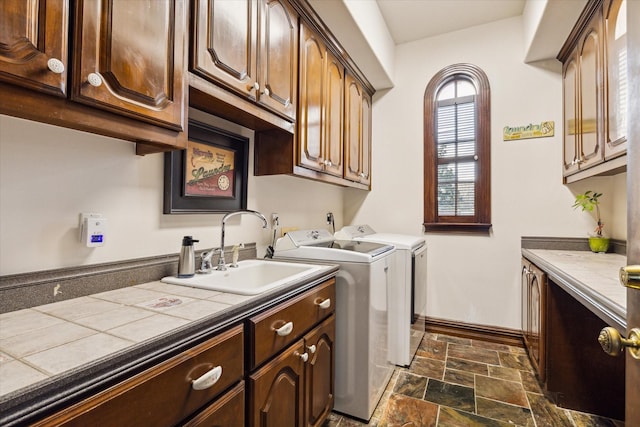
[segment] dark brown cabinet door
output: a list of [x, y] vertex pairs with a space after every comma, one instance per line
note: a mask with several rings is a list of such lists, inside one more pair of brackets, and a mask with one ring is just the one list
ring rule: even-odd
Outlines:
[[0, 80], [55, 95], [65, 96], [67, 89], [68, 39], [69, 0], [1, 0], [0, 5]]
[[210, 405], [188, 422], [182, 425], [182, 427], [244, 427], [245, 399], [244, 386], [244, 382], [241, 382], [224, 395], [215, 400], [215, 402]]
[[302, 340], [292, 346], [249, 377], [249, 427], [297, 427], [303, 425], [303, 405], [304, 385], [303, 381], [304, 369], [304, 362], [301, 357], [305, 352], [303, 342]]
[[145, 1], [111, 0], [79, 0], [76, 5], [76, 21], [72, 99], [90, 105], [177, 130], [183, 130], [184, 114], [185, 31], [186, 7], [185, 0]]
[[361, 84], [351, 75], [346, 74], [345, 103], [345, 178], [351, 180], [365, 184], [370, 184], [370, 159], [371, 135], [370, 131], [371, 127], [371, 100], [368, 94], [364, 90]]
[[526, 348], [533, 366], [542, 382], [546, 379], [545, 355], [546, 347], [545, 324], [546, 290], [547, 288], [546, 274], [534, 265], [525, 259], [522, 259], [522, 323], [523, 335]]
[[592, 20], [578, 49], [579, 61], [579, 100], [580, 136], [579, 165], [580, 169], [587, 168], [604, 160], [603, 147], [603, 131], [602, 72], [603, 68], [602, 49], [603, 44], [602, 33], [602, 13], [597, 13]]
[[577, 60], [574, 53], [571, 59], [563, 65], [563, 103], [564, 129], [563, 152], [563, 177], [572, 174], [578, 171], [578, 154], [579, 132], [578, 99], [579, 94], [578, 83], [578, 69]]
[[324, 44], [316, 33], [311, 30], [305, 25], [300, 25], [299, 88], [299, 109], [297, 125], [298, 145], [298, 164], [311, 169], [322, 171], [324, 166], [323, 150], [324, 132], [324, 118], [323, 109], [325, 64], [327, 52]]
[[606, 65], [605, 70], [606, 82], [605, 89], [606, 93], [605, 136], [605, 158], [609, 159], [626, 153], [627, 145], [627, 123], [628, 119], [626, 103], [628, 94], [627, 57], [627, 43], [626, 0], [609, 0], [605, 8], [605, 39]]
[[194, 0], [193, 7], [195, 14], [193, 20], [192, 53], [192, 69], [198, 74], [225, 87], [234, 91], [242, 96], [255, 100], [258, 95], [259, 86], [257, 79], [257, 0]]
[[309, 358], [305, 366], [305, 401], [306, 427], [317, 427], [323, 423], [333, 407], [334, 399], [334, 386], [335, 358], [334, 348], [335, 336], [335, 314], [305, 336], [305, 348]]
[[342, 178], [344, 173], [343, 164], [344, 155], [343, 151], [344, 107], [344, 92], [345, 76], [344, 67], [332, 53], [327, 50], [325, 43], [321, 40], [319, 35], [303, 24], [300, 28], [299, 112], [297, 126], [298, 132], [298, 165]]
[[295, 120], [296, 114], [298, 54], [298, 13], [284, 0], [260, 0], [261, 5], [260, 16], [259, 65], [259, 73], [258, 77], [259, 89], [258, 102], [262, 105]]
[[344, 139], [343, 131], [344, 127], [344, 88], [345, 80], [344, 67], [333, 54], [327, 51], [326, 86], [325, 98], [323, 103], [325, 111], [324, 132], [324, 160], [325, 172], [342, 178], [344, 173], [343, 166], [344, 153], [343, 155]]

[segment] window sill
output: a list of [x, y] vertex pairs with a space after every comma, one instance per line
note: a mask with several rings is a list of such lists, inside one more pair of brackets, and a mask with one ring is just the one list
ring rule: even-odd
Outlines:
[[489, 234], [492, 227], [492, 223], [423, 223], [425, 233], [426, 232], [437, 232], [454, 233], [458, 232], [462, 233], [483, 234]]

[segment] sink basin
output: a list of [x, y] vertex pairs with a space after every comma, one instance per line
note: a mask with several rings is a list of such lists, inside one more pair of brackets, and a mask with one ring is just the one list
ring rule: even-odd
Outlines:
[[246, 260], [238, 262], [238, 268], [227, 267], [226, 271], [213, 270], [210, 274], [198, 274], [190, 278], [178, 278], [174, 276], [165, 277], [160, 280], [165, 283], [194, 287], [242, 295], [257, 295], [304, 278], [322, 269], [325, 266], [319, 265], [260, 260]]

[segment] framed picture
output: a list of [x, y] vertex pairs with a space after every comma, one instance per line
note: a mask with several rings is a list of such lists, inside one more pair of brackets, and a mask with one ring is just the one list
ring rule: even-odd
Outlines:
[[221, 213], [246, 209], [248, 168], [248, 139], [206, 124], [190, 120], [188, 129], [189, 139], [186, 149], [165, 153], [164, 190], [164, 214], [197, 213]]

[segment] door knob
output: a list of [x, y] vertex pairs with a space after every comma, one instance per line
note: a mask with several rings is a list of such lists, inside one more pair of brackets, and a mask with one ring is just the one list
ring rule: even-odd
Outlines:
[[619, 278], [622, 285], [626, 287], [640, 290], [640, 265], [629, 265], [631, 266], [621, 267], [619, 274]]
[[637, 359], [640, 359], [640, 328], [634, 328], [630, 331], [628, 339], [622, 338], [619, 332], [614, 327], [605, 327], [600, 332], [598, 339], [598, 341], [605, 352], [606, 353], [612, 356], [616, 356], [622, 353], [623, 348], [627, 347], [632, 356]]

